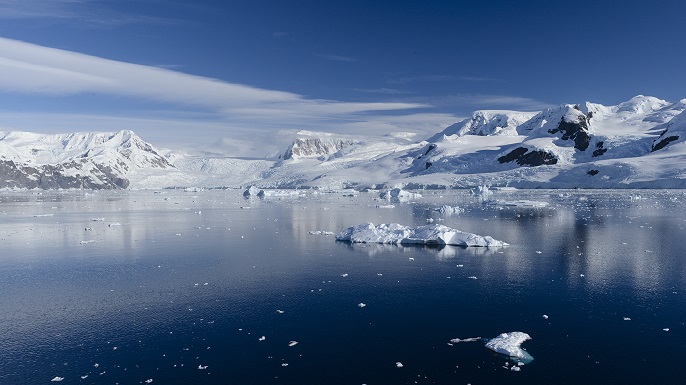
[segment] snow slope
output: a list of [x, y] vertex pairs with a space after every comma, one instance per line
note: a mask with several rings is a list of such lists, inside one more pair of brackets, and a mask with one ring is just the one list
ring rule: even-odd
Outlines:
[[470, 118], [454, 124], [424, 141], [417, 141], [410, 135], [394, 133], [379, 137], [338, 135], [311, 131], [299, 131], [278, 159], [246, 159], [226, 157], [199, 157], [177, 153], [165, 156], [131, 132], [46, 135], [16, 132], [0, 133], [0, 187], [49, 188], [120, 188], [219, 187], [299, 188], [314, 187], [325, 189], [357, 188], [456, 188], [486, 185], [528, 188], [686, 188], [686, 100], [671, 102], [648, 96], [640, 95], [612, 107], [594, 103], [565, 104], [538, 112], [496, 111], [479, 110]]

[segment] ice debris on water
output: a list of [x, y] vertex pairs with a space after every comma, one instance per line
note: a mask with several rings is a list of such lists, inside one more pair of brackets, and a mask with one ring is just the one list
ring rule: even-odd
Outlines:
[[528, 334], [521, 332], [512, 332], [508, 333], [503, 333], [496, 337], [488, 341], [485, 345], [487, 348], [504, 355], [525, 360], [533, 360], [533, 357], [527, 352], [521, 348], [521, 344], [531, 338]]
[[463, 211], [465, 210], [457, 206], [444, 205], [442, 206], [434, 209], [433, 211], [439, 212], [441, 214], [446, 216], [455, 215], [465, 212]]
[[489, 236], [481, 236], [476, 234], [468, 233], [442, 225], [436, 224], [426, 225], [413, 228], [395, 223], [374, 225], [372, 222], [350, 227], [336, 235], [336, 240], [345, 242], [358, 243], [403, 244], [444, 245], [453, 245], [467, 247], [500, 247], [510, 245], [502, 241], [496, 240]]
[[324, 236], [334, 235], [334, 232], [317, 230], [315, 231], [309, 231], [308, 233], [311, 235], [326, 235]]
[[264, 336], [260, 336], [262, 337], [259, 337], [258, 341], [262, 341], [266, 340], [266, 337]]
[[406, 201], [422, 197], [422, 195], [418, 193], [414, 193], [403, 190], [399, 188], [395, 188], [390, 190], [381, 192], [379, 195], [382, 199], [397, 201]]
[[198, 370], [206, 370], [208, 367], [208, 365], [199, 365], [198, 368]]
[[359, 302], [358, 307], [362, 308], [366, 307], [366, 304], [364, 303], [360, 303]]
[[290, 341], [288, 344], [289, 347], [292, 347], [298, 344], [298, 342], [296, 341]]
[[497, 206], [516, 207], [526, 207], [539, 208], [546, 207], [550, 204], [548, 202], [525, 200], [510, 201], [502, 200], [489, 200], [489, 201], [482, 202], [487, 205]]
[[451, 339], [450, 342], [455, 344], [463, 342], [474, 342], [482, 340], [482, 338], [480, 337], [469, 337], [471, 338], [466, 338], [462, 339], [458, 338]]
[[544, 319], [548, 319], [549, 317], [549, 316], [545, 314], [542, 316]]
[[51, 382], [60, 382], [64, 380], [64, 377], [61, 377], [57, 376], [52, 379], [51, 378]]
[[396, 363], [396, 367], [401, 368], [404, 366], [401, 362], [396, 362], [395, 365]]

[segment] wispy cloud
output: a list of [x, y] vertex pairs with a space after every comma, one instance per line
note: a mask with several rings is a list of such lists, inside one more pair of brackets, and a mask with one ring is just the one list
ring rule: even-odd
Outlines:
[[[158, 119], [138, 118], [119, 128], [141, 127], [154, 135], [160, 131], [168, 135], [197, 135], [196, 128], [204, 127], [208, 134], [200, 136], [206, 140], [215, 139], [230, 132], [232, 136], [246, 140], [280, 129], [302, 128], [315, 130], [364, 134], [372, 132], [381, 134], [384, 129], [401, 129], [406, 127], [387, 115], [417, 114], [419, 110], [430, 106], [424, 103], [412, 102], [344, 102], [333, 100], [310, 99], [294, 93], [253, 87], [156, 67], [121, 62], [73, 52], [50, 48], [0, 37], [0, 92], [48, 97], [77, 96], [89, 94], [148, 100], [195, 114], [210, 117], [206, 119], [181, 119], [164, 114]], [[111, 112], [119, 117], [93, 118], [87, 110], [80, 114], [71, 113], [65, 116], [66, 120], [51, 116], [34, 114], [32, 131], [42, 121], [44, 125], [56, 126], [59, 121], [76, 123], [68, 131], [87, 126], [86, 122], [91, 121], [91, 129], [103, 130], [103, 121], [123, 122], [125, 112]], [[9, 124], [5, 113], [1, 115], [0, 123], [21, 129], [21, 125]], [[170, 128], [162, 129], [158, 121], [173, 121], [179, 124], [167, 124]], [[447, 116], [441, 122], [453, 119]]]
[[423, 75], [419, 76], [400, 76], [387, 79], [388, 84], [404, 85], [408, 84], [422, 82], [420, 83], [437, 82], [457, 82], [461, 81], [466, 82], [488, 82], [497, 81], [497, 79], [487, 77], [467, 76], [443, 75]]
[[408, 94], [411, 93], [410, 91], [387, 88], [366, 89], [356, 88], [358, 89], [354, 89], [354, 91], [365, 93], [375, 94], [394, 95]]
[[119, 11], [107, 6], [104, 1], [94, 0], [0, 0], [0, 18], [5, 20], [48, 19], [52, 22], [63, 22], [75, 26], [83, 27], [112, 28], [132, 24], [165, 25], [180, 24], [179, 20]]
[[487, 109], [491, 108], [515, 110], [536, 111], [548, 108], [555, 107], [556, 105], [531, 98], [517, 96], [503, 95], [478, 95], [453, 95], [444, 99], [442, 103], [447, 103], [453, 105], [459, 105], [479, 109]]

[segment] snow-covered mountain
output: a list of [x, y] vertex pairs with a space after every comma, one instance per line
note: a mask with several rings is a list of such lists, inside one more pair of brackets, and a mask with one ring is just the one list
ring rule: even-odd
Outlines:
[[130, 184], [130, 178], [140, 173], [150, 176], [155, 170], [162, 171], [173, 170], [174, 166], [151, 145], [143, 141], [133, 132], [126, 130], [115, 133], [78, 133], [54, 135], [48, 135], [23, 132], [0, 132], [0, 187], [39, 188], [49, 189], [60, 188], [82, 188], [96, 189], [127, 188]]
[[675, 102], [640, 95], [613, 107], [593, 103], [567, 104], [537, 112], [497, 111], [481, 110], [425, 140], [418, 141], [410, 135], [396, 133], [380, 137], [357, 137], [309, 131], [299, 131], [278, 159], [245, 159], [225, 157], [203, 158], [176, 153], [173, 157], [165, 157], [130, 131], [102, 134], [43, 135], [26, 133], [0, 133], [0, 187], [57, 188], [94, 188], [235, 187], [254, 185], [265, 188], [319, 187], [324, 188], [408, 187], [423, 188], [471, 187], [477, 185], [509, 185], [514, 187], [585, 188], [686, 188], [686, 99]]

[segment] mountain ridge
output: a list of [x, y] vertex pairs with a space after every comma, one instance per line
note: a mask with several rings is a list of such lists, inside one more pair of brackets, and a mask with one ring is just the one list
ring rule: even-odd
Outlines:
[[279, 159], [242, 159], [227, 157], [195, 157], [187, 155], [166, 156], [131, 131], [124, 130], [114, 133], [83, 133], [52, 135], [0, 131], [0, 188], [160, 188], [177, 186], [216, 187], [236, 187], [255, 185], [265, 188], [375, 188], [388, 187], [455, 188], [486, 184], [530, 188], [645, 188], [649, 187], [686, 188], [686, 99], [671, 102], [648, 96], [639, 95], [611, 107], [595, 103], [566, 104], [536, 112], [497, 110], [477, 110], [471, 117], [451, 125], [425, 140], [415, 141], [411, 135], [389, 134], [380, 138], [305, 131], [296, 133], [290, 146], [283, 151]]

